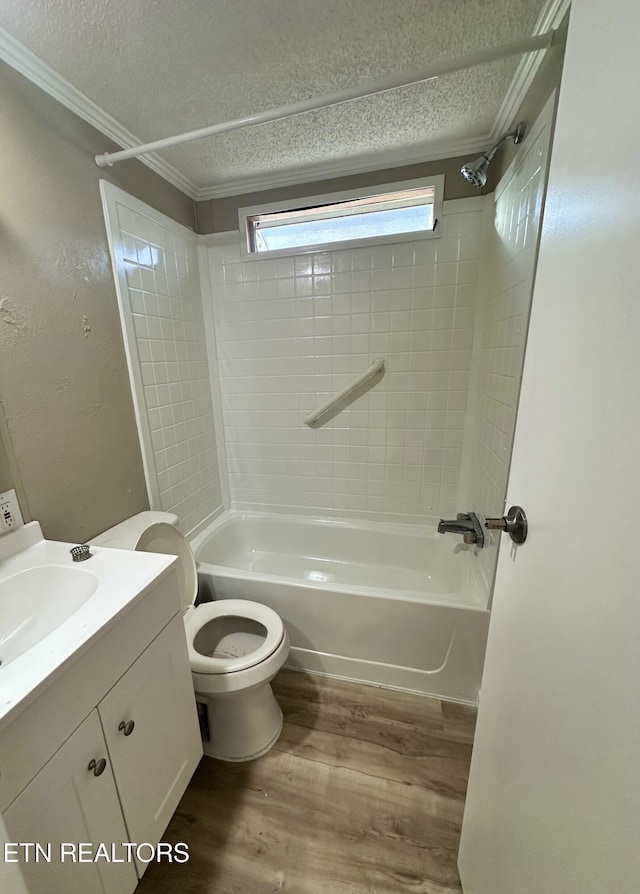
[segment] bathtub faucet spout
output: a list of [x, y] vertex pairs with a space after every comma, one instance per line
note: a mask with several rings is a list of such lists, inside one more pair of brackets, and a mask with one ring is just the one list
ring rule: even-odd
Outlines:
[[441, 519], [437, 529], [439, 533], [453, 533], [462, 534], [464, 543], [469, 544], [474, 544], [479, 547], [483, 547], [485, 538], [483, 528], [476, 514], [472, 512], [468, 513], [458, 513], [456, 520], [449, 520]]

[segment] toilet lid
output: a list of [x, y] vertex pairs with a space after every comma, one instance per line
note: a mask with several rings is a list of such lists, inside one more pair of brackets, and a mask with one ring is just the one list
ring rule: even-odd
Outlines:
[[181, 605], [184, 611], [194, 603], [198, 592], [197, 566], [193, 553], [189, 544], [182, 534], [172, 525], [164, 522], [160, 522], [149, 526], [141, 535], [136, 543], [135, 550], [177, 556], [179, 560], [176, 567], [178, 579], [178, 588]]
[[[185, 618], [185, 625], [191, 670], [196, 673], [207, 674], [220, 674], [243, 670], [256, 665], [268, 658], [279, 647], [284, 635], [284, 624], [278, 614], [267, 606], [247, 600], [239, 599], [224, 599], [214, 602], [200, 604], [195, 611], [189, 612]], [[195, 649], [194, 641], [198, 633], [210, 621], [226, 617], [238, 617], [252, 620], [262, 625], [267, 631], [265, 639], [258, 648], [243, 656], [233, 657], [218, 657], [203, 655]]]

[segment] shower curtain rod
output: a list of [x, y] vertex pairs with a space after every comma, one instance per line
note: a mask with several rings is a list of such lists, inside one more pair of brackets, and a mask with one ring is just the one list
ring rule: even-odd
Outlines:
[[103, 168], [121, 161], [159, 150], [222, 133], [284, 119], [300, 114], [340, 104], [364, 97], [434, 79], [447, 74], [468, 69], [515, 55], [520, 55], [547, 49], [560, 40], [558, 30], [551, 30], [538, 35], [526, 38], [483, 51], [433, 63], [425, 68], [387, 77], [361, 87], [349, 88], [263, 112], [157, 140], [119, 151], [94, 156], [96, 164]]

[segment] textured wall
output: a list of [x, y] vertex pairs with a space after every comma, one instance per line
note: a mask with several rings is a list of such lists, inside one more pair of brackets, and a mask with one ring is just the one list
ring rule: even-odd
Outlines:
[[1, 437], [1, 428], [0, 430], [0, 491], [4, 491], [15, 486], [11, 467], [7, 449]]
[[[259, 260], [241, 258], [237, 231], [211, 248], [210, 259], [231, 500], [242, 507], [289, 507], [348, 512], [392, 520], [429, 522], [456, 509], [473, 332], [480, 231], [484, 200], [479, 198], [445, 204], [440, 238]], [[352, 404], [316, 429], [303, 425], [303, 416], [364, 371], [377, 356], [388, 360], [385, 376]]]
[[42, 522], [47, 537], [80, 541], [148, 506], [98, 185], [99, 177], [106, 178], [187, 225], [194, 227], [194, 203], [139, 162], [128, 162], [107, 173], [93, 163], [93, 154], [105, 150], [106, 138], [5, 65], [1, 65], [0, 110], [4, 133], [0, 144], [2, 277], [0, 283], [0, 392], [31, 515]]

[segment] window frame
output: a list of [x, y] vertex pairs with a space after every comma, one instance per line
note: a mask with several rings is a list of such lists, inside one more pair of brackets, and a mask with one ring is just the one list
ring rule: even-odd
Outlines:
[[[337, 250], [435, 238], [439, 238], [441, 234], [442, 213], [445, 177], [442, 173], [434, 176], [374, 185], [343, 191], [287, 199], [272, 203], [268, 203], [239, 208], [238, 213], [242, 259], [263, 259], [325, 251]], [[248, 218], [261, 214], [280, 213], [377, 196], [409, 189], [426, 188], [434, 188], [433, 211], [433, 218], [437, 223], [435, 230], [425, 231], [411, 231], [388, 235], [375, 236], [262, 251], [251, 251]]]

